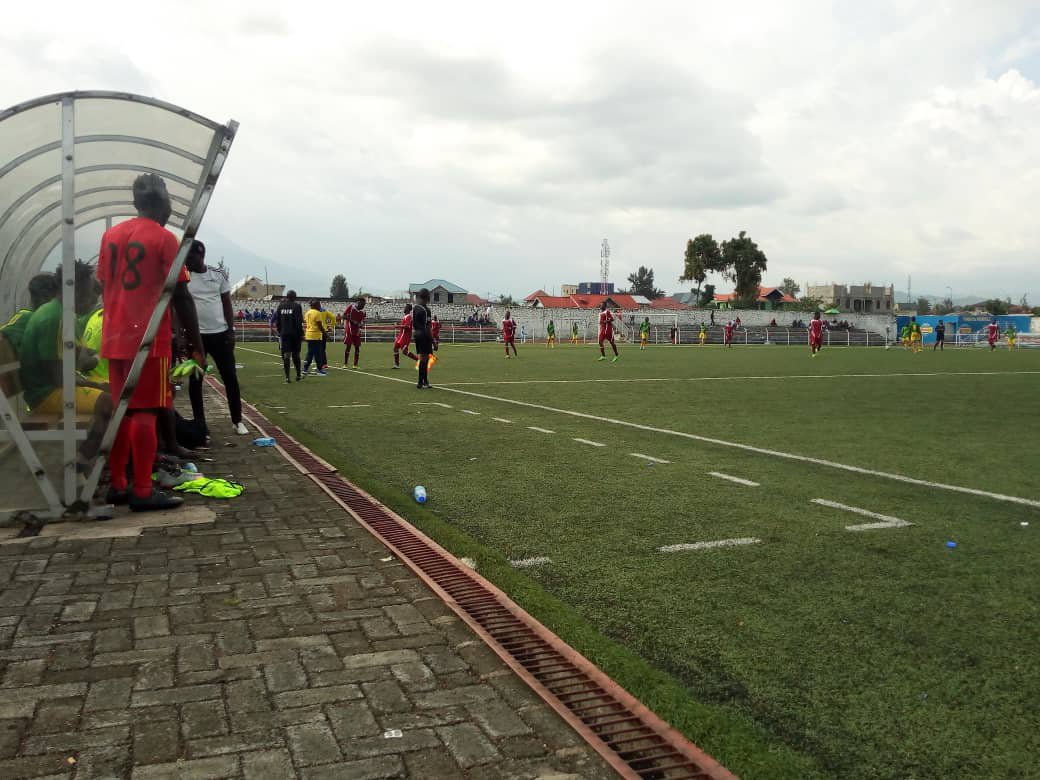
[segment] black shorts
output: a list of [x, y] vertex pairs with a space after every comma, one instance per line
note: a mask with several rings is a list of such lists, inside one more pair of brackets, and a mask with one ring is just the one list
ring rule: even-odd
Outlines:
[[301, 337], [294, 335], [280, 336], [280, 351], [283, 353], [296, 353], [301, 351], [302, 344]]
[[939, 342], [943, 342], [944, 340], [945, 334], [940, 333], [936, 333], [936, 341]]
[[429, 336], [416, 336], [414, 340], [417, 353], [429, 355], [433, 353], [433, 339]]

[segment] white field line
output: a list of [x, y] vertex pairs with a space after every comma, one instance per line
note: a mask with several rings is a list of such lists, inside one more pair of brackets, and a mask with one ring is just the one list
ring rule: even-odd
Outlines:
[[551, 379], [529, 380], [496, 380], [490, 381], [441, 383], [437, 386], [446, 388], [470, 386], [544, 384], [617, 383], [688, 382], [728, 381], [733, 380], [773, 380], [802, 379], [817, 380], [851, 378], [889, 378], [908, 377], [912, 378], [929, 377], [968, 376], [1038, 375], [1040, 371], [1023, 370], [1021, 371], [973, 371], [927, 372], [862, 373], [814, 375], [774, 375], [683, 377], [653, 378], [649, 377], [635, 378], [563, 380]]
[[[353, 404], [349, 405], [330, 405], [326, 408], [335, 409], [341, 409], [358, 408], [369, 407], [369, 404]], [[276, 408], [275, 406], [271, 408]]]
[[812, 499], [812, 503], [831, 508], [837, 509], [872, 518], [880, 522], [851, 525], [844, 527], [849, 531], [859, 531], [906, 527], [914, 524], [896, 517], [884, 515], [860, 508], [854, 507], [823, 499]]
[[584, 444], [589, 446], [600, 447], [605, 447], [605, 444], [581, 438], [573, 438], [573, 441]]
[[750, 545], [759, 543], [762, 540], [755, 538], [735, 538], [719, 540], [681, 544], [667, 545], [658, 548], [658, 552], [676, 552], [742, 546]]
[[466, 409], [461, 409], [460, 411], [465, 414], [477, 416], [481, 416], [481, 413], [472, 410]]
[[662, 464], [670, 464], [671, 462], [667, 460], [657, 458], [643, 454], [637, 453], [630, 453], [630, 456], [642, 459], [650, 462]]
[[454, 408], [451, 405], [443, 403], [437, 402], [414, 402], [410, 405], [422, 405], [437, 406], [443, 408], [450, 409]]
[[[850, 465], [818, 458], [683, 432], [539, 404], [438, 385], [438, 390], [540, 410], [650, 432], [680, 437], [686, 439], [768, 456], [840, 470], [865, 476], [869, 476], [941, 490], [987, 498], [1009, 503], [1040, 508], [1040, 500], [1026, 498], [945, 483], [935, 482], [899, 474]], [[364, 371], [355, 371], [354, 373], [410, 385], [411, 381]], [[239, 348], [270, 357], [270, 353], [244, 348]], [[1008, 372], [1013, 373], [1040, 373], [1036, 372]], [[901, 376], [895, 374], [878, 376]], [[988, 372], [995, 375], [1000, 372]]]
[[544, 556], [537, 556], [528, 558], [514, 559], [509, 561], [512, 566], [516, 568], [528, 568], [547, 564], [551, 563], [551, 559]]
[[496, 417], [491, 418], [495, 421], [502, 423], [508, 424], [512, 424], [512, 421], [504, 418]]
[[555, 434], [555, 431], [535, 426], [528, 426], [528, 429], [538, 432], [546, 434]]
[[729, 481], [749, 487], [756, 487], [760, 486], [760, 483], [748, 480], [723, 473], [713, 471], [708, 474], [714, 477]]

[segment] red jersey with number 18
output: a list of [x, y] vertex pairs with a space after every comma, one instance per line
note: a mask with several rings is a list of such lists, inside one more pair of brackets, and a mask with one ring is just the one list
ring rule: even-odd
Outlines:
[[[97, 267], [97, 277], [102, 285], [102, 294], [105, 313], [102, 333], [101, 356], [110, 359], [132, 359], [136, 354], [150, 318], [158, 301], [166, 278], [175, 259], [180, 243], [174, 234], [151, 219], [139, 217], [121, 223], [107, 230], [102, 237]], [[157, 329], [150, 357], [168, 357], [172, 356], [170, 314], [168, 306]], [[185, 268], [178, 281], [187, 282], [190, 278]]]

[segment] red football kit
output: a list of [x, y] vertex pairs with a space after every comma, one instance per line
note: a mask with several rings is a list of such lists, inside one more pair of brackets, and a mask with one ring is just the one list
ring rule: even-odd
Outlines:
[[516, 327], [516, 321], [511, 319], [502, 320], [503, 341], [508, 344], [514, 342]]
[[[110, 384], [113, 397], [118, 398], [125, 384], [128, 373], [179, 247], [179, 241], [171, 232], [150, 219], [139, 217], [121, 223], [106, 231], [102, 238], [96, 274], [102, 285], [102, 294], [105, 313], [102, 333], [101, 356], [110, 360]], [[150, 353], [128, 406], [133, 409], [166, 408], [172, 404], [172, 393], [168, 378], [169, 365], [172, 354], [171, 315], [168, 307], [162, 316]], [[183, 268], [178, 281], [189, 282], [187, 270]]]
[[440, 321], [433, 321], [431, 324], [431, 335], [434, 340], [435, 341], [439, 340], [439, 336], [441, 329], [441, 325]]
[[350, 345], [360, 346], [363, 324], [367, 314], [364, 310], [358, 309], [352, 304], [346, 307], [343, 317], [344, 329], [343, 343]]
[[399, 332], [395, 340], [395, 347], [400, 348], [405, 348], [412, 342], [412, 314], [407, 314], [401, 320], [399, 326]]
[[605, 340], [614, 344], [613, 328], [614, 316], [610, 310], [602, 310], [599, 316], [599, 332], [598, 339], [601, 345]]
[[999, 337], [1000, 333], [999, 325], [991, 323], [986, 326], [988, 333], [988, 343], [992, 345], [996, 343]]
[[731, 325], [724, 326], [724, 331], [725, 343], [727, 344], [731, 343], [735, 326]]
[[822, 336], [824, 325], [822, 320], [811, 320], [809, 326], [810, 343], [814, 345], [818, 345], [822, 343]]

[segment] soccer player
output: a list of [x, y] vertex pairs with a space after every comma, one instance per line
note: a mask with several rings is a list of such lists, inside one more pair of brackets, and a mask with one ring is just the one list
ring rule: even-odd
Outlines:
[[399, 359], [400, 352], [404, 352], [405, 356], [415, 361], [418, 367], [418, 356], [411, 353], [409, 349], [412, 339], [413, 330], [412, 326], [413, 322], [413, 307], [410, 303], [405, 305], [403, 316], [397, 328], [397, 334], [393, 346], [394, 364], [392, 368], [399, 369]]
[[321, 348], [320, 367], [327, 372], [328, 367], [327, 348], [328, 343], [334, 340], [336, 321], [336, 315], [332, 312], [322, 308], [321, 311], [325, 331], [324, 338], [321, 344]]
[[577, 344], [578, 342], [579, 328], [577, 322], [572, 322], [570, 344]]
[[999, 326], [996, 319], [994, 318], [991, 323], [986, 326], [988, 342], [991, 351], [995, 351], [997, 347], [997, 342], [999, 338], [1000, 334]]
[[304, 316], [304, 339], [307, 343], [307, 353], [303, 367], [303, 373], [307, 374], [312, 361], [315, 367], [315, 374], [321, 376], [328, 375], [321, 363], [321, 355], [324, 344], [326, 330], [324, 317], [318, 299], [311, 299], [309, 309]]
[[937, 347], [940, 351], [944, 351], [945, 329], [945, 325], [944, 321], [939, 321], [935, 328], [935, 342], [933, 345], [933, 352]]
[[1009, 350], [1015, 349], [1017, 340], [1017, 333], [1013, 325], [1009, 325], [1005, 333]]
[[19, 351], [23, 336], [32, 314], [39, 308], [53, 299], [59, 293], [54, 273], [42, 273], [33, 277], [30, 281], [28, 287], [30, 298], [30, 309], [21, 309], [12, 316], [4, 326], [0, 327], [0, 331], [11, 345], [17, 355]]
[[735, 326], [733, 321], [728, 321], [724, 327], [724, 345], [727, 347], [732, 347], [732, 343]]
[[701, 323], [699, 331], [699, 345], [705, 345], [707, 341], [708, 332], [705, 324]]
[[347, 306], [343, 316], [344, 334], [343, 341], [345, 345], [344, 358], [344, 366], [348, 367], [351, 349], [353, 346], [354, 352], [353, 369], [358, 368], [362, 335], [362, 330], [367, 314], [364, 310], [366, 305], [366, 299], [362, 296], [357, 298], [356, 302]]
[[809, 326], [809, 344], [812, 357], [815, 358], [822, 348], [822, 338], [824, 327], [824, 323], [821, 317], [821, 313], [817, 310], [814, 314]]
[[911, 317], [910, 326], [910, 333], [911, 349], [914, 353], [923, 351], [922, 336], [920, 325], [916, 320], [916, 317]]
[[430, 293], [427, 288], [422, 288], [417, 295], [418, 303], [412, 308], [412, 324], [416, 349], [418, 356], [418, 389], [433, 389], [428, 380], [429, 361], [432, 354], [432, 338], [430, 328], [432, 317], [429, 307]]
[[431, 324], [431, 336], [433, 340], [433, 351], [436, 353], [439, 347], [439, 339], [441, 328], [441, 324], [436, 314], [434, 315]]
[[285, 298], [277, 307], [271, 319], [271, 327], [279, 335], [279, 343], [286, 384], [290, 383], [290, 359], [296, 371], [296, 381], [300, 381], [302, 377], [301, 368], [301, 349], [304, 330], [304, 319], [302, 309], [296, 298], [296, 290], [288, 290]]
[[518, 357], [515, 341], [517, 326], [516, 321], [511, 318], [511, 313], [508, 309], [505, 313], [501, 326], [507, 360], [511, 357], [509, 353], [510, 347], [512, 347], [513, 355]]
[[606, 302], [601, 304], [601, 309], [599, 317], [599, 326], [598, 343], [601, 355], [597, 360], [602, 361], [606, 359], [604, 343], [609, 342], [613, 350], [614, 355], [612, 362], [617, 362], [619, 355], [614, 336], [614, 328], [613, 324], [615, 320], [613, 313], [609, 310]]
[[900, 330], [900, 340], [905, 350], [909, 350], [911, 346], [911, 330], [909, 322]]
[[556, 337], [554, 321], [550, 320], [547, 325], [547, 348], [555, 349]]
[[[101, 356], [108, 359], [112, 398], [121, 397], [133, 362], [181, 243], [165, 226], [173, 210], [165, 181], [153, 172], [137, 176], [132, 185], [133, 201], [139, 216], [113, 226], [102, 235], [97, 272], [102, 288], [104, 314]], [[127, 411], [109, 455], [111, 487], [107, 499], [112, 503], [128, 503], [133, 511], [165, 510], [179, 506], [183, 499], [152, 488], [151, 476], [158, 448], [157, 427], [159, 413], [172, 407], [173, 400], [169, 377], [173, 343], [169, 307], [163, 313], [150, 351], [129, 401]], [[171, 298], [180, 326], [186, 334], [192, 357], [203, 371], [206, 366], [194, 303], [189, 292], [187, 271], [183, 268]], [[132, 459], [132, 488], [127, 480], [127, 468]]]
[[640, 324], [639, 330], [640, 338], [640, 351], [645, 350], [647, 346], [650, 333], [650, 325], [648, 317]]

